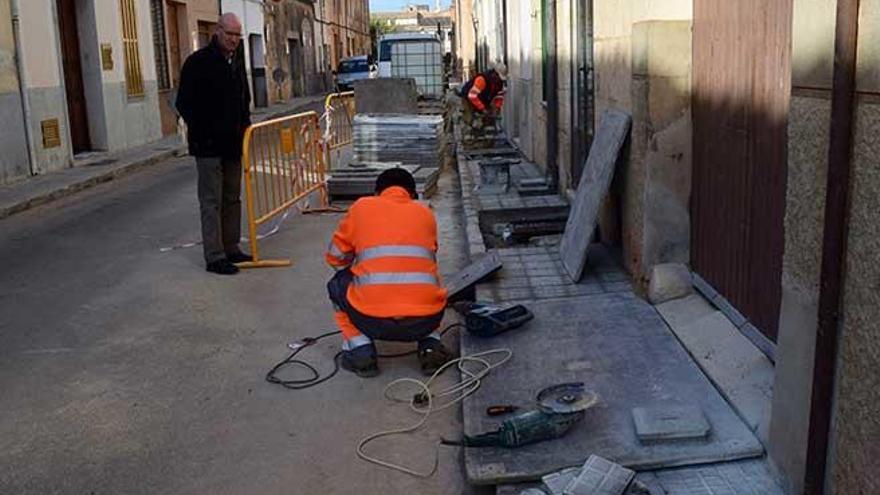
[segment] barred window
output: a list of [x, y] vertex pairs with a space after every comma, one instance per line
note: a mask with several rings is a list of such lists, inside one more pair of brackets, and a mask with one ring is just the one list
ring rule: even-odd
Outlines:
[[163, 90], [170, 89], [171, 85], [170, 82], [169, 67], [166, 38], [165, 21], [163, 6], [164, 0], [151, 0], [151, 18], [153, 26], [153, 41], [155, 56], [155, 60], [157, 75], [157, 81], [159, 90]]
[[120, 6], [122, 25], [122, 37], [124, 53], [125, 70], [127, 91], [128, 96], [144, 96], [144, 85], [140, 62], [139, 51], [136, 10], [134, 0], [120, 0]]

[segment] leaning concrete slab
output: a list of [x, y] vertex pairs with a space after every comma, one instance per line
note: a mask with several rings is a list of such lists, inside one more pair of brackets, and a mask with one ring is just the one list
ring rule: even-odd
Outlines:
[[[463, 403], [464, 434], [473, 435], [498, 428], [498, 421], [485, 415], [486, 407], [495, 404], [532, 405], [537, 391], [556, 383], [580, 381], [599, 394], [600, 403], [586, 412], [586, 417], [564, 437], [515, 449], [482, 448], [464, 450], [467, 477], [474, 484], [499, 484], [538, 479], [545, 474], [581, 464], [594, 453], [632, 469], [651, 469], [730, 460], [761, 456], [763, 447], [690, 358], [651, 306], [630, 292], [544, 301], [529, 306], [536, 316], [527, 330], [505, 334], [503, 339], [479, 339], [462, 333], [461, 342], [462, 354], [470, 354], [505, 346], [513, 351], [513, 359], [493, 372], [476, 394]], [[637, 439], [631, 415], [631, 408], [684, 405], [700, 406], [713, 430], [707, 439], [643, 445]]]
[[492, 250], [474, 260], [471, 264], [446, 279], [447, 299], [452, 302], [463, 297], [463, 293], [474, 287], [474, 285], [485, 279], [495, 273], [502, 268], [502, 261], [497, 251]]
[[356, 114], [418, 114], [419, 110], [417, 99], [418, 95], [414, 79], [400, 78], [380, 78], [357, 81], [354, 84]]
[[592, 145], [577, 191], [560, 247], [564, 266], [573, 281], [577, 282], [582, 277], [586, 261], [588, 247], [597, 222], [600, 206], [610, 186], [619, 154], [630, 129], [631, 119], [628, 114], [615, 110], [608, 110], [603, 114], [598, 131]]

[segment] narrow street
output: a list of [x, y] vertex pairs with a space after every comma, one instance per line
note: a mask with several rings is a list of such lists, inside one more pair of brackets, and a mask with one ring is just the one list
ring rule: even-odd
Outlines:
[[[323, 284], [332, 271], [323, 264], [323, 250], [339, 215], [291, 216], [262, 247], [269, 254], [293, 258], [293, 268], [247, 271], [234, 277], [216, 277], [204, 271], [200, 247], [161, 253], [159, 249], [199, 239], [194, 167], [189, 158], [181, 158], [0, 222], [0, 254], [6, 262], [0, 281], [0, 386], [4, 398], [0, 403], [0, 493], [467, 493], [457, 448], [442, 449], [438, 474], [429, 480], [416, 479], [357, 460], [354, 449], [359, 439], [375, 431], [407, 425], [419, 418], [405, 406], [382, 399], [382, 388], [395, 377], [420, 376], [415, 356], [383, 362], [381, 380], [363, 380], [343, 371], [329, 383], [306, 391], [290, 391], [265, 382], [267, 369], [287, 355], [286, 342], [334, 330]], [[372, 454], [429, 469], [438, 436], [460, 433], [460, 412], [454, 408], [435, 415], [427, 428], [412, 436], [384, 439], [370, 446]], [[441, 227], [441, 268], [447, 273], [462, 265], [462, 252], [455, 175], [446, 173], [434, 202]], [[339, 342], [330, 338], [300, 355], [326, 373]]]

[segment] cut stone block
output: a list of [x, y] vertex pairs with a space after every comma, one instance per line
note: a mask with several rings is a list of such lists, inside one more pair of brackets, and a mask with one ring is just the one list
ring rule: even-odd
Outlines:
[[563, 492], [564, 495], [622, 495], [635, 475], [635, 472], [596, 455], [591, 455], [583, 467], [578, 477], [569, 484]]
[[695, 406], [677, 406], [671, 407], [633, 408], [632, 413], [638, 439], [642, 442], [655, 442], [690, 439], [704, 439], [709, 433], [711, 428], [701, 409]]
[[685, 297], [689, 295], [693, 292], [693, 283], [690, 270], [685, 265], [676, 263], [660, 264], [654, 266], [650, 280], [648, 291], [648, 298], [651, 303], [657, 305], [668, 301]]
[[565, 268], [573, 281], [578, 282], [582, 277], [586, 263], [588, 246], [597, 223], [599, 210], [610, 186], [619, 154], [629, 132], [632, 118], [626, 113], [616, 110], [608, 110], [602, 116], [597, 134], [594, 140], [582, 175], [560, 247], [560, 251]]

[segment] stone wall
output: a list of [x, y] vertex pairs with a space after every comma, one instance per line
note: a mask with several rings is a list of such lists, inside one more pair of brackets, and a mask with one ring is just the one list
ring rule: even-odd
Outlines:
[[630, 152], [618, 171], [614, 189], [601, 216], [600, 225], [603, 241], [622, 243], [624, 264], [642, 290], [646, 287], [651, 268], [654, 264], [689, 261], [689, 222], [688, 206], [690, 197], [691, 151], [690, 96], [692, 3], [684, 0], [661, 2], [644, 0], [611, 3], [594, 2], [595, 112], [596, 126], [604, 110], [615, 107], [634, 115]]
[[[792, 65], [793, 95], [789, 119], [789, 153], [783, 272], [783, 291], [769, 451], [789, 493], [800, 493], [803, 489], [818, 305], [827, 169], [835, 14], [834, 3], [820, 0], [795, 0]], [[880, 203], [876, 192], [880, 189], [880, 168], [877, 158], [880, 148], [880, 100], [875, 94], [880, 85], [880, 2], [863, 0], [860, 17], [857, 81], [858, 96], [850, 192], [851, 196], [836, 389], [827, 476], [827, 493], [874, 493], [880, 491], [876, 474], [880, 469], [880, 420], [876, 413], [880, 398], [880, 327], [876, 324], [880, 317], [879, 267], [870, 254], [880, 250]]]

